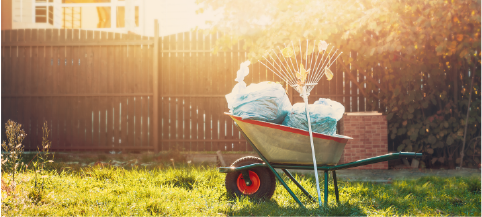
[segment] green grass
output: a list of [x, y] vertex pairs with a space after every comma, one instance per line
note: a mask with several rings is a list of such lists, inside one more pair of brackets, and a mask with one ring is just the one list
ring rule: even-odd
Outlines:
[[[337, 206], [334, 197], [334, 190], [330, 182], [329, 206], [320, 208], [317, 204], [309, 201], [293, 183], [286, 181], [308, 209], [300, 208], [287, 192], [279, 183], [272, 199], [267, 201], [258, 201], [247, 198], [232, 198], [227, 196], [224, 186], [224, 174], [218, 173], [216, 168], [208, 166], [199, 166], [177, 165], [174, 169], [171, 164], [165, 163], [151, 168], [141, 167], [129, 169], [110, 167], [61, 168], [68, 165], [55, 165], [56, 170], [51, 170], [35, 183], [35, 175], [33, 171], [20, 173], [15, 191], [7, 193], [2, 186], [2, 216], [28, 216], [41, 215], [60, 216], [77, 215], [112, 216], [181, 215], [185, 216], [248, 215], [294, 215], [298, 216], [311, 215], [418, 215], [459, 215], [480, 216], [481, 208], [480, 177], [450, 178], [426, 177], [411, 181], [395, 181], [390, 184], [381, 184], [361, 182], [339, 182], [341, 204]], [[298, 175], [297, 179], [315, 197], [314, 176]], [[11, 178], [6, 174], [2, 174], [3, 181]]]

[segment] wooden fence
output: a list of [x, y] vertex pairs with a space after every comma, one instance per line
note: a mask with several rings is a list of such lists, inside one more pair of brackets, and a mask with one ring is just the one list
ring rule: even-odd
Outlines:
[[[36, 150], [41, 143], [43, 122], [47, 121], [54, 150], [141, 150], [164, 151], [174, 150], [187, 151], [247, 151], [251, 150], [233, 124], [232, 120], [223, 113], [228, 111], [225, 95], [234, 87], [236, 74], [241, 62], [247, 59], [240, 43], [228, 52], [213, 54], [211, 50], [219, 34], [207, 35], [200, 32], [188, 32], [162, 37], [143, 37], [135, 35], [95, 31], [54, 29], [2, 30], [2, 124], [11, 119], [22, 124], [27, 134], [24, 144], [27, 150]], [[366, 99], [359, 93], [358, 85], [348, 79], [346, 75], [353, 76], [361, 83], [364, 77], [354, 71], [344, 72], [338, 63], [331, 66], [335, 77], [330, 81], [323, 80], [311, 93], [310, 102], [322, 97], [338, 101], [345, 105], [347, 111], [366, 111]], [[260, 63], [250, 65], [250, 73], [245, 79], [247, 84], [265, 81], [281, 81]], [[301, 98], [290, 92], [291, 102], [300, 102]], [[2, 140], [6, 140], [4, 130], [2, 130]]]

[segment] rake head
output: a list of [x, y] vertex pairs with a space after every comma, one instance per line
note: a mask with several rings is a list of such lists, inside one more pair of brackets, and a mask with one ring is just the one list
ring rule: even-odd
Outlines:
[[285, 44], [283, 48], [277, 47], [277, 49], [273, 49], [263, 56], [266, 60], [266, 64], [262, 62], [261, 63], [292, 87], [303, 96], [307, 97], [312, 89], [317, 85], [319, 80], [324, 76], [329, 80], [333, 79], [333, 74], [329, 68], [343, 52], [336, 51], [332, 45], [330, 49], [328, 49], [329, 45], [324, 41], [314, 40], [311, 45], [309, 40], [303, 41], [299, 40], [297, 46], [295, 43]]

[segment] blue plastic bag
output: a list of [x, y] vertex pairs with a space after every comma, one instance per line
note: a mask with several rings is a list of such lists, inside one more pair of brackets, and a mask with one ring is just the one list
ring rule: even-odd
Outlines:
[[273, 82], [263, 82], [256, 84], [252, 84], [245, 88], [240, 88], [235, 86], [232, 93], [225, 96], [231, 113], [244, 119], [251, 119], [274, 123], [281, 124], [292, 107], [288, 97], [284, 89], [281, 84]]
[[[310, 112], [310, 116], [312, 131], [328, 135], [334, 135], [336, 132], [336, 126], [337, 122], [343, 115], [344, 111], [344, 107], [340, 103], [326, 99], [320, 100], [312, 104], [308, 105], [308, 111]], [[282, 124], [291, 127], [301, 129], [308, 131], [308, 122], [306, 116], [305, 103], [296, 103], [292, 108], [291, 112], [289, 112]]]

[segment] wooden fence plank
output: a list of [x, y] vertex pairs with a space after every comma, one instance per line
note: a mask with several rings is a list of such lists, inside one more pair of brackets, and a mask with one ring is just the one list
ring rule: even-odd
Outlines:
[[121, 146], [121, 138], [120, 134], [121, 120], [121, 97], [113, 97], [112, 101], [113, 103], [112, 108], [113, 106], [113, 129], [112, 129], [114, 133], [113, 148], [116, 148]]
[[[18, 47], [11, 47], [10, 56], [11, 60], [10, 61], [12, 64], [12, 68], [10, 68], [10, 70], [12, 73], [10, 75], [11, 83], [8, 88], [8, 92], [10, 93], [14, 93], [18, 91], [17, 89], [18, 71]], [[17, 39], [18, 30], [12, 30], [10, 37], [10, 41], [16, 41]], [[15, 111], [12, 112], [15, 113]]]
[[135, 147], [135, 133], [134, 135], [135, 128], [134, 121], [135, 111], [134, 113], [135, 106], [135, 102], [134, 98], [136, 97], [127, 97], [126, 104], [126, 114], [128, 115], [127, 120], [127, 124], [126, 128], [127, 132], [127, 144], [132, 147]]
[[[235, 70], [235, 66], [233, 63], [233, 52], [228, 52], [230, 53], [226, 53], [226, 69], [225, 74], [226, 76], [225, 81], [226, 83], [224, 92], [227, 94], [231, 92], [235, 84], [234, 80], [236, 75], [237, 70]], [[230, 139], [230, 140], [234, 139], [233, 134], [233, 120], [228, 116], [224, 115], [224, 113], [222, 114], [225, 118], [225, 134], [224, 139]], [[227, 141], [226, 146], [224, 151], [232, 151], [233, 149], [233, 142], [228, 142]], [[225, 98], [221, 100], [224, 104], [222, 112], [227, 112], [229, 111], [226, 100]]]
[[[17, 77], [16, 82], [17, 93], [26, 93], [26, 86], [25, 79], [27, 75], [25, 66], [26, 60], [26, 53], [27, 47], [23, 46], [18, 46], [18, 54], [17, 59], [18, 69], [16, 73]], [[18, 98], [17, 107], [15, 108], [18, 113], [18, 123], [20, 123], [22, 127], [26, 132], [28, 131], [27, 126], [27, 115], [26, 110], [27, 112], [26, 103], [27, 99]], [[25, 34], [24, 36], [25, 31], [19, 28], [17, 41], [25, 41]], [[28, 141], [28, 138], [23, 141], [24, 146]]]
[[[160, 117], [161, 117], [160, 127], [162, 132], [161, 134], [161, 151], [168, 151], [169, 149], [168, 143], [165, 140], [169, 139], [169, 102], [168, 97], [165, 96], [168, 94], [169, 80], [169, 53], [161, 52], [160, 55], [161, 59], [160, 64], [160, 80], [161, 102], [161, 113]], [[161, 38], [161, 51], [169, 50], [169, 37], [165, 36]]]
[[[373, 76], [374, 80], [376, 80], [380, 85], [381, 83], [380, 79], [383, 78], [383, 74], [382, 76], [383, 71], [382, 67], [379, 62], [379, 64], [374, 67], [373, 72]], [[381, 111], [381, 102], [378, 100], [374, 100], [373, 104], [375, 105], [372, 107], [372, 111], [376, 111], [382, 112], [384, 111]], [[378, 89], [373, 93], [378, 96], [379, 96], [380, 88], [376, 88]], [[381, 86], [383, 86], [382, 84]]]
[[[17, 53], [18, 53], [17, 57], [17, 61], [18, 67], [16, 73], [16, 79], [17, 77], [15, 84], [16, 91], [14, 92], [21, 93], [25, 93], [25, 80], [24, 80], [26, 75], [25, 70], [25, 64], [26, 58], [25, 60], [26, 52], [26, 47], [24, 46], [18, 46], [17, 49]], [[17, 33], [17, 41], [25, 41], [24, 35], [25, 31], [24, 29], [19, 29]], [[22, 102], [23, 101], [19, 102], [22, 103]]]
[[[200, 101], [196, 96], [191, 99], [191, 132], [190, 130], [191, 144], [190, 142], [191, 147], [190, 151], [196, 152], [200, 150], [200, 142], [194, 140], [199, 139], [199, 125], [200, 120], [199, 111], [199, 105]], [[200, 85], [200, 69], [198, 66], [199, 59], [201, 54], [196, 52], [192, 52], [190, 58], [189, 72], [191, 87], [191, 94], [195, 94], [199, 93]], [[199, 32], [194, 30], [191, 35], [190, 48], [192, 50], [197, 50], [201, 49], [200, 45]]]
[[148, 146], [150, 146], [148, 142], [148, 123], [147, 125], [148, 119], [148, 115], [149, 117], [148, 110], [149, 100], [147, 96], [143, 96], [142, 98], [141, 96], [141, 137], [142, 145], [143, 147]]
[[[135, 100], [135, 139], [136, 137], [135, 143], [137, 147], [141, 147], [143, 146], [142, 135], [142, 102], [143, 98], [142, 96], [140, 97], [136, 97]], [[140, 46], [132, 46], [132, 48], [134, 52], [134, 57], [133, 55], [135, 71], [136, 72], [140, 73], [142, 70], [141, 62], [142, 56], [142, 52]], [[137, 76], [135, 76], [135, 82], [134, 91], [137, 92], [141, 90], [140, 86], [142, 85], [141, 82], [142, 80]], [[137, 39], [140, 39], [140, 36], [133, 36]]]
[[[41, 71], [40, 65], [41, 65], [40, 59], [39, 48], [37, 47], [32, 47], [31, 58], [30, 70], [31, 78], [29, 86], [31, 86], [30, 93], [38, 93], [39, 91], [38, 83], [42, 80], [40, 75]], [[30, 109], [31, 115], [31, 123], [32, 127], [31, 138], [31, 143], [30, 150], [36, 150], [36, 148], [39, 143], [38, 128], [39, 114], [37, 103], [37, 98], [32, 96], [31, 101], [31, 105]], [[38, 41], [38, 36], [39, 32], [38, 29], [32, 29], [31, 34], [31, 41]]]
[[[190, 112], [192, 107], [191, 104], [191, 97], [184, 97], [181, 102], [182, 108], [182, 137], [185, 141], [183, 144], [183, 151], [191, 151], [190, 134], [191, 114]], [[182, 90], [179, 92], [185, 95], [192, 93], [192, 84], [189, 77], [190, 71], [191, 53], [190, 52], [182, 53], [183, 57], [182, 69], [181, 80], [181, 84]], [[184, 32], [182, 40], [182, 50], [190, 50], [190, 32]]]
[[142, 146], [141, 135], [141, 119], [142, 109], [141, 105], [142, 97], [135, 97], [134, 100], [134, 112], [135, 116], [134, 123], [134, 127], [135, 145], [136, 147], [140, 147]]
[[[351, 73], [355, 79], [356, 80], [351, 82], [351, 93], [352, 97], [351, 111], [356, 112], [357, 112], [359, 107], [357, 106], [359, 105], [358, 88], [355, 84], [354, 82], [356, 82], [358, 78], [358, 73], [356, 68], [352, 66]], [[355, 62], [357, 58], [357, 54], [356, 52], [352, 52], [352, 57]]]
[[[26, 59], [25, 66], [25, 71], [26, 75], [24, 79], [24, 83], [26, 87], [25, 92], [28, 93], [32, 93], [33, 91], [33, 69], [34, 58], [32, 54], [34, 49], [32, 46], [28, 46], [27, 49]], [[32, 122], [34, 118], [34, 114], [32, 104], [33, 106], [33, 98], [27, 98], [29, 99], [25, 99], [26, 103], [25, 107], [26, 109], [25, 114], [27, 117], [28, 133], [26, 134], [33, 135], [28, 138], [27, 144], [28, 142], [28, 148], [30, 149], [32, 148], [34, 143], [33, 142], [35, 138], [33, 136], [34, 126], [33, 128]], [[32, 29], [26, 29], [25, 32], [25, 41], [32, 41]]]
[[[6, 73], [6, 72], [10, 72], [10, 64], [6, 64], [10, 62], [10, 47], [6, 47], [2, 46], [1, 49], [2, 54], [1, 57], [2, 62], [1, 69], [3, 73], [1, 73], [1, 77], [2, 81], [7, 81], [8, 78], [10, 73]], [[1, 120], [0, 127], [4, 127], [4, 124], [7, 122], [9, 114], [7, 110], [8, 106], [1, 106]], [[5, 41], [6, 35], [10, 33], [10, 31], [2, 30], [2, 43], [6, 42]], [[8, 90], [7, 85], [2, 82], [1, 89], [2, 93], [7, 93]], [[6, 136], [5, 131], [1, 130], [1, 137], [2, 141], [3, 141], [7, 140]], [[4, 98], [2, 98], [2, 103], [3, 101], [4, 105], [8, 105], [10, 99]]]
[[[226, 62], [226, 58], [225, 53], [218, 53], [216, 58], [217, 66], [217, 70], [216, 74], [219, 79], [214, 79], [213, 85], [217, 87], [217, 93], [222, 93], [220, 94], [225, 95], [231, 91], [227, 91], [227, 76], [228, 72], [226, 68], [227, 67]], [[215, 111], [218, 119], [217, 124], [218, 129], [216, 134], [218, 134], [217, 139], [221, 140], [226, 138], [226, 116], [222, 113], [224, 113], [225, 103], [225, 99], [221, 97], [216, 99], [216, 103], [217, 107]], [[227, 142], [218, 142], [218, 150], [223, 151], [227, 150]], [[218, 33], [218, 37], [222, 37], [223, 35], [222, 33]]]
[[[205, 99], [207, 106], [203, 109], [205, 109], [205, 122], [206, 128], [205, 137], [209, 140], [213, 140], [213, 130], [214, 118], [212, 113], [214, 105]], [[215, 65], [212, 65], [213, 61], [213, 55], [214, 54], [210, 53], [206, 55], [206, 64], [207, 62], [206, 68], [207, 72], [206, 73], [205, 83], [206, 87], [205, 93], [209, 95], [213, 93], [213, 87], [212, 83], [213, 73], [215, 69]], [[212, 34], [205, 36], [204, 43], [204, 49], [208, 50], [211, 49], [211, 40], [213, 36]], [[211, 141], [206, 144], [207, 151], [216, 151], [215, 147], [216, 143]]]
[[[73, 83], [74, 83], [72, 69], [72, 54], [73, 48], [70, 46], [66, 46], [64, 51], [63, 60], [61, 63], [63, 66], [63, 73], [65, 78], [62, 83], [64, 85], [64, 89], [65, 93], [72, 93]], [[72, 148], [76, 140], [74, 140], [74, 127], [75, 107], [74, 108], [75, 103], [75, 99], [69, 96], [67, 104], [69, 108], [66, 112], [66, 133], [67, 147]], [[71, 29], [68, 30], [64, 29], [61, 32], [61, 38], [64, 38], [64, 41], [72, 41], [72, 33]]]
[[[142, 73], [140, 77], [141, 77], [141, 84], [140, 82], [141, 87], [139, 91], [145, 93], [147, 92], [152, 93], [152, 91], [149, 92], [149, 86], [152, 86], [152, 80], [148, 80], [149, 76], [149, 69], [152, 68], [152, 62], [150, 61], [149, 52], [150, 51], [148, 46], [139, 46], [141, 54], [141, 69]], [[151, 97], [147, 96], [143, 96], [142, 107], [142, 120], [141, 124], [142, 134], [142, 140], [143, 146], [150, 146], [149, 141], [149, 124], [148, 126], [149, 111], [148, 106], [150, 106], [149, 101]], [[147, 40], [147, 39], [143, 37], [143, 40]]]
[[[361, 84], [360, 87], [361, 88], [360, 92], [362, 91], [367, 94], [369, 94], [366, 90], [365, 85], [367, 84], [364, 84], [365, 80], [366, 80], [364, 75], [362, 74], [367, 74], [367, 69], [363, 69], [363, 68], [359, 70], [362, 70], [366, 73], [358, 73], [359, 79], [358, 83]], [[366, 111], [366, 104], [365, 99], [366, 99], [364, 95], [360, 93], [359, 96], [359, 107], [358, 111]]]
[[[92, 46], [92, 51], [93, 55], [92, 60], [92, 92], [101, 93], [105, 90], [105, 85], [102, 85], [102, 76], [103, 66], [106, 58], [103, 53], [103, 46]], [[93, 113], [93, 121], [92, 125], [93, 129], [93, 147], [100, 147], [99, 141], [100, 139], [100, 113], [99, 106], [103, 100], [98, 97], [91, 97], [91, 109]], [[100, 31], [94, 31], [92, 36], [94, 36], [92, 40], [100, 40]], [[107, 100], [112, 100], [112, 97]]]
[[[344, 70], [344, 92], [345, 90], [344, 96], [345, 100], [344, 101], [345, 112], [351, 112], [351, 93], [350, 88], [351, 82], [349, 78], [350, 77], [349, 73], [351, 73], [351, 71]], [[348, 62], [342, 61], [342, 64], [349, 66], [350, 65], [346, 63]], [[350, 69], [348, 67], [346, 68]]]
[[[204, 92], [205, 85], [202, 80], [205, 79], [206, 74], [205, 63], [205, 53], [196, 53], [196, 73], [197, 77], [196, 86], [196, 92], [199, 94], [203, 94]], [[197, 132], [196, 139], [205, 139], [205, 117], [204, 113], [205, 107], [204, 100], [201, 98], [197, 98], [196, 103], [196, 107], [197, 123], [196, 130]], [[197, 31], [196, 38], [196, 50], [204, 50], [204, 35], [201, 31]], [[202, 142], [197, 141], [196, 144], [196, 151], [206, 151], [206, 142], [202, 141]]]
[[[10, 62], [9, 60], [10, 56], [9, 50], [10, 52], [10, 47], [2, 46], [1, 49], [1, 62], [2, 60], [1, 70], [4, 72], [10, 72], [9, 68], [10, 64], [6, 64]], [[2, 37], [2, 43], [5, 43], [5, 41], [8, 33], [9, 35], [10, 33], [10, 31], [4, 30], [1, 31]], [[1, 88], [1, 92], [3, 93], [7, 93], [8, 90], [7, 85], [9, 84], [6, 84], [2, 83]], [[1, 79], [6, 82], [10, 73], [1, 73]], [[4, 122], [3, 120], [5, 116], [2, 115], [2, 125]], [[2, 136], [2, 140], [3, 142], [3, 138]]]
[[127, 131], [127, 108], [128, 110], [127, 103], [127, 97], [119, 97], [120, 102], [119, 103], [120, 124], [119, 131], [119, 145], [124, 147], [125, 146], [129, 145], [127, 142], [127, 136], [128, 132]]
[[[176, 110], [175, 109], [175, 105], [176, 107], [175, 100], [177, 100], [173, 97], [169, 97], [168, 110], [168, 115], [169, 119], [168, 124], [168, 131], [169, 139], [176, 139], [176, 135], [175, 126], [176, 122], [175, 115]], [[175, 93], [176, 80], [176, 53], [169, 53], [170, 57], [169, 58], [169, 68], [168, 77], [169, 83], [168, 94], [172, 94]], [[169, 36], [169, 50], [175, 50], [176, 48], [176, 35], [173, 35]], [[175, 143], [173, 142], [168, 142], [169, 148], [170, 151], [175, 149]]]
[[[173, 103], [171, 105], [171, 119], [173, 119], [173, 133], [176, 140], [182, 139], [182, 103], [183, 97], [174, 97]], [[182, 90], [182, 63], [183, 53], [177, 53], [177, 51], [174, 55], [174, 60], [173, 64], [174, 68], [174, 73], [172, 77], [173, 79], [173, 88], [171, 93], [178, 95]], [[183, 42], [183, 37], [182, 33], [175, 34], [175, 42], [171, 41], [172, 44], [176, 50], [181, 49]], [[184, 147], [182, 142], [176, 142], [171, 145], [174, 145], [174, 150], [182, 151]]]

